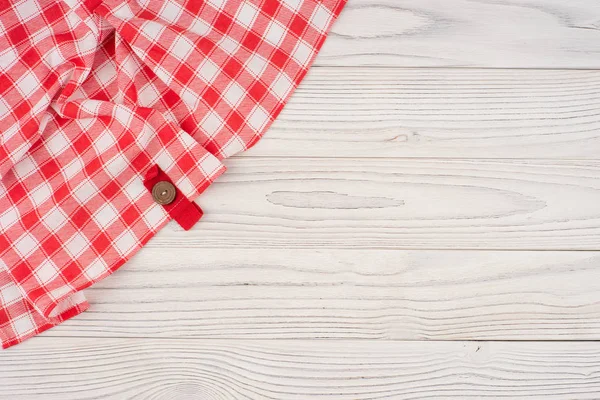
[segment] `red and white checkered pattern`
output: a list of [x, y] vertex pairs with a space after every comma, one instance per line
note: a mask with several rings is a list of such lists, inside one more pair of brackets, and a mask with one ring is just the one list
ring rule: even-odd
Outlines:
[[35, 0], [5, 1], [0, 1], [0, 337], [3, 347], [14, 345], [85, 310], [88, 306], [81, 290], [108, 276], [140, 249], [171, 217], [143, 185], [144, 174], [156, 164], [191, 202], [225, 170], [220, 160], [251, 147], [266, 131], [306, 73], [346, 0], [71, 0], [59, 1]]

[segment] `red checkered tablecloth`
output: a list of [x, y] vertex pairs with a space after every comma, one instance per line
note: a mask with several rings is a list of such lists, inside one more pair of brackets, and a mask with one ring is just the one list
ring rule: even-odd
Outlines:
[[[173, 209], [185, 209], [226, 169], [220, 161], [254, 145], [266, 131], [306, 73], [346, 0], [72, 0], [58, 1], [30, 0], [14, 1], [0, 0], [0, 338], [5, 349], [84, 311], [89, 306], [81, 291], [114, 272], [170, 220], [179, 218]], [[147, 182], [162, 176], [175, 186], [179, 203], [172, 209], [155, 201]]]

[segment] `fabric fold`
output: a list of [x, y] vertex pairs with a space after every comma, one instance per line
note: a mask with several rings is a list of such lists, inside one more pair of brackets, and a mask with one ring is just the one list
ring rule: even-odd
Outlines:
[[54, 317], [46, 317], [39, 313], [23, 295], [20, 289], [13, 280], [5, 268], [0, 268], [0, 286], [2, 293], [0, 297], [0, 343], [2, 348], [8, 348], [57, 325], [64, 321], [77, 315], [88, 309], [89, 304], [81, 292], [66, 299], [60, 303], [56, 310]]

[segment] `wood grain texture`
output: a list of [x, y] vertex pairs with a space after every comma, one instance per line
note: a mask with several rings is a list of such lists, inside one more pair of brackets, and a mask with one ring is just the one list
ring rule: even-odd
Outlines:
[[440, 1], [436, 0], [349, 0], [347, 7], [338, 20], [317, 61], [318, 65], [352, 66], [363, 65], [376, 65], [403, 67], [477, 67], [506, 68], [600, 68], [600, 3], [596, 0], [465, 0]]
[[335, 339], [396, 340], [591, 340], [600, 338], [600, 267], [600, 252], [534, 252], [339, 250], [333, 251], [258, 249], [144, 249], [112, 277], [85, 291], [92, 305], [89, 311], [43, 334], [49, 344], [52, 337], [79, 336], [102, 337], [191, 337], [211, 339]]
[[283, 159], [242, 157], [228, 161], [229, 170], [198, 200], [206, 213], [201, 222], [187, 233], [172, 224], [158, 237], [149, 243], [149, 247], [207, 248], [256, 247], [269, 248], [458, 249], [585, 250], [600, 250], [600, 161], [397, 159]]
[[246, 154], [250, 156], [337, 157], [402, 157], [584, 159], [598, 159], [600, 155], [600, 71], [494, 70], [367, 68], [334, 68], [313, 68], [273, 126], [260, 142]]
[[48, 344], [35, 339], [0, 356], [10, 368], [0, 369], [3, 397], [13, 399], [76, 400], [99, 399], [316, 399], [364, 400], [383, 399], [454, 399], [477, 398], [559, 399], [596, 399], [600, 388], [600, 344], [592, 342], [582, 343], [558, 343], [396, 342], [332, 341], [249, 341], [181, 340], [65, 339]]

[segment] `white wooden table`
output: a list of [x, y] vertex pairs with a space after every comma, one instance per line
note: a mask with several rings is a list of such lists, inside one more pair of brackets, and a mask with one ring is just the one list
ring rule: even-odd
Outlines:
[[86, 292], [93, 306], [88, 312], [0, 355], [0, 399], [359, 399], [492, 398], [595, 399], [600, 398], [600, 44], [600, 1], [589, 0], [351, 0], [311, 72], [266, 137], [251, 151], [228, 162], [229, 170], [199, 201], [207, 214], [192, 232], [185, 233], [172, 223], [116, 274]]

